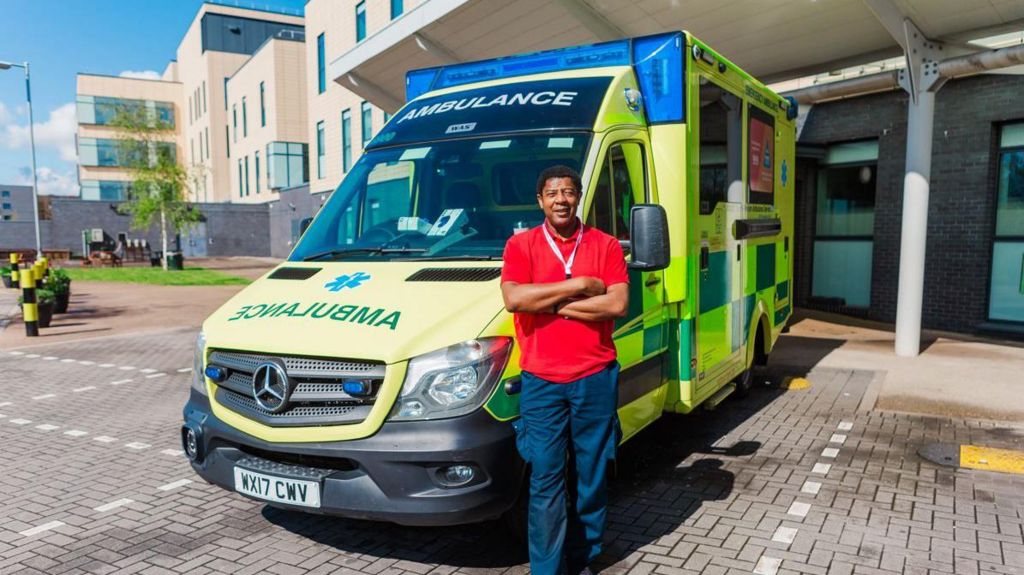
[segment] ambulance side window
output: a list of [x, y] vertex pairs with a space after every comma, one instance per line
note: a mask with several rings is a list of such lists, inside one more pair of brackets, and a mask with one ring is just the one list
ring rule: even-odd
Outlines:
[[699, 182], [699, 210], [702, 215], [711, 214], [719, 202], [741, 202], [743, 197], [741, 164], [742, 114], [739, 98], [706, 78], [702, 77], [700, 89], [700, 128], [699, 157], [700, 161]]
[[644, 149], [640, 143], [628, 142], [611, 147], [601, 168], [596, 185], [588, 223], [621, 240], [629, 240], [630, 211], [633, 205], [646, 201], [647, 176]]

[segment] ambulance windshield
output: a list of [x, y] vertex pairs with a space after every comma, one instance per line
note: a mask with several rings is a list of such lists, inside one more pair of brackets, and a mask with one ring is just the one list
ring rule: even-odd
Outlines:
[[565, 131], [543, 134], [521, 134], [447, 140], [369, 150], [358, 161], [300, 240], [289, 259], [293, 261], [369, 260], [409, 258], [443, 260], [500, 259], [507, 238], [540, 223], [544, 217], [536, 201], [536, 179], [543, 169], [560, 163], [582, 172], [590, 139], [588, 132]]

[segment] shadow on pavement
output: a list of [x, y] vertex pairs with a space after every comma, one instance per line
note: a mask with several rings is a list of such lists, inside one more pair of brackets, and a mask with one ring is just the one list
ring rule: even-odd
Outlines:
[[[593, 567], [605, 568], [622, 560], [635, 550], [673, 532], [707, 502], [726, 499], [734, 489], [735, 475], [722, 467], [727, 459], [752, 457], [762, 445], [757, 441], [740, 441], [723, 447], [715, 444], [785, 392], [775, 386], [756, 387], [745, 399], [727, 401], [712, 412], [700, 411], [686, 416], [666, 414], [621, 447], [614, 475], [610, 483], [609, 518], [604, 552]], [[524, 534], [514, 534], [500, 521], [453, 527], [407, 527], [390, 524], [319, 516], [264, 506], [262, 514], [269, 522], [347, 554], [473, 568], [507, 568], [528, 562]]]

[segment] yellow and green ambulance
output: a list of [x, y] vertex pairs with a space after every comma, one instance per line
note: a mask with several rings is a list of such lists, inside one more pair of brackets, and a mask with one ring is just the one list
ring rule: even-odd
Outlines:
[[463, 524], [497, 517], [513, 507], [524, 479], [524, 466], [514, 447], [514, 422], [518, 415], [519, 368], [512, 316], [504, 309], [499, 284], [505, 240], [543, 221], [535, 197], [535, 179], [544, 168], [561, 163], [581, 171], [585, 191], [578, 216], [621, 240], [630, 266], [630, 308], [614, 331], [621, 371], [619, 411], [625, 441], [666, 412], [686, 413], [751, 386], [750, 368], [765, 361], [791, 312], [796, 103], [783, 99], [685, 31], [651, 36], [414, 71], [407, 75], [407, 104], [382, 128], [307, 229], [287, 261], [236, 295], [206, 320], [196, 343], [194, 379], [181, 433], [190, 464], [206, 481], [274, 505], [320, 513], [417, 525]]

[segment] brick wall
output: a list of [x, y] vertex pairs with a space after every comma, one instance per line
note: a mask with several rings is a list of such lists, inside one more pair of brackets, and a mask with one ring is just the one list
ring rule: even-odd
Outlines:
[[[935, 115], [924, 296], [923, 325], [927, 328], [972, 332], [987, 318], [988, 292], [995, 213], [996, 175], [998, 126], [1001, 122], [1024, 119], [1024, 76], [984, 75], [948, 82], [937, 94]], [[896, 314], [908, 95], [902, 91], [877, 94], [815, 105], [809, 112], [800, 140], [800, 145], [821, 145], [877, 137], [879, 144], [870, 318], [893, 323]], [[796, 279], [798, 304], [807, 304], [811, 279], [806, 272]], [[797, 212], [814, 215], [814, 193], [798, 195]], [[813, 230], [813, 217], [802, 224], [800, 246], [806, 249]], [[807, 270], [798, 260], [798, 269]]]

